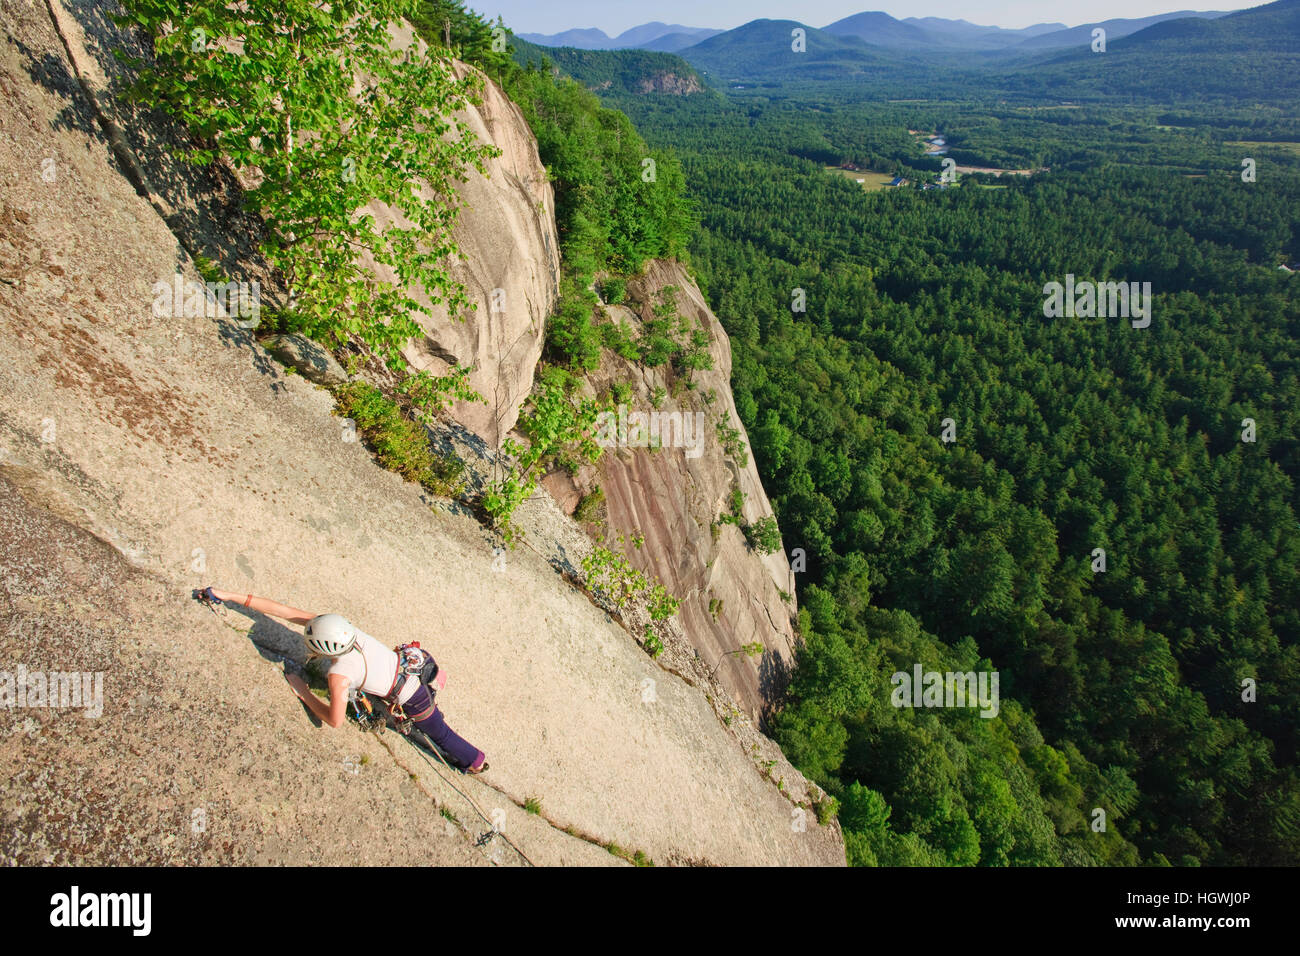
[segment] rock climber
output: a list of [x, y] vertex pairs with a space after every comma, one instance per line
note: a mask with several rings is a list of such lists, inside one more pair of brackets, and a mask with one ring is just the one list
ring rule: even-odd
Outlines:
[[226, 602], [305, 627], [306, 642], [313, 656], [332, 660], [327, 675], [330, 699], [328, 705], [312, 693], [303, 677], [293, 673], [286, 678], [297, 695], [315, 716], [335, 729], [344, 723], [348, 701], [359, 691], [401, 708], [409, 719], [441, 749], [451, 763], [470, 775], [488, 770], [485, 754], [450, 729], [434, 701], [436, 691], [429, 684], [445, 684], [445, 678], [431, 656], [416, 644], [404, 645], [394, 650], [359, 629], [337, 613], [317, 615], [250, 594], [241, 595], [213, 587], [193, 591], [194, 598], [212, 604]]

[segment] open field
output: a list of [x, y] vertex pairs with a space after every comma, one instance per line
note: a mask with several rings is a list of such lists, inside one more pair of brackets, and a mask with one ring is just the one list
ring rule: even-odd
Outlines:
[[954, 168], [958, 174], [989, 174], [999, 177], [1003, 175], [1012, 175], [1027, 176], [1047, 171], [1045, 168], [1035, 169], [1007, 169], [988, 167], [964, 166], [959, 165]]
[[826, 167], [827, 172], [835, 173], [860, 182], [864, 189], [871, 191], [878, 190], [888, 185], [894, 178], [891, 174], [880, 173], [866, 170], [858, 171], [848, 170], [836, 167]]
[[1236, 141], [1227, 143], [1225, 145], [1247, 147], [1259, 149], [1278, 149], [1290, 152], [1296, 155], [1300, 155], [1300, 143], [1296, 142], [1288, 142], [1282, 141], [1276, 142], [1254, 141]]

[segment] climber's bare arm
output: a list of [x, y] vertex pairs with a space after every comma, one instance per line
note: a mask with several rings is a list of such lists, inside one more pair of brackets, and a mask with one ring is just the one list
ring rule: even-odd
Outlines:
[[263, 614], [279, 618], [291, 623], [304, 625], [310, 622], [316, 615], [300, 609], [278, 603], [267, 598], [249, 594], [227, 591], [213, 587], [212, 592], [220, 600], [246, 607]]
[[338, 674], [329, 675], [329, 685], [330, 699], [328, 704], [313, 694], [304, 679], [295, 673], [286, 677], [290, 685], [304, 703], [318, 719], [334, 728], [341, 726], [345, 720], [348, 695], [348, 678]]

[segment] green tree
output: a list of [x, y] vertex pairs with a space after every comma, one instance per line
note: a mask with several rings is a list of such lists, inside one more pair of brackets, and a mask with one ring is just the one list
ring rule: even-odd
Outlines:
[[[492, 152], [456, 114], [480, 89], [475, 73], [458, 80], [447, 61], [434, 50], [393, 49], [388, 27], [413, 9], [409, 0], [343, 0], [325, 5], [309, 0], [125, 0], [126, 20], [143, 28], [153, 40], [153, 60], [134, 64], [140, 72], [132, 90], [143, 103], [164, 109], [186, 124], [197, 139], [189, 158], [204, 164], [221, 158], [256, 181], [244, 196], [265, 222], [264, 255], [284, 276], [291, 294], [284, 324], [337, 346], [352, 336], [381, 353], [392, 366], [402, 366], [400, 348], [417, 333], [415, 288], [456, 315], [468, 307], [467, 296], [447, 271], [456, 212], [454, 188], [471, 165], [481, 169]], [[409, 226], [380, 228], [367, 206], [380, 203], [400, 213]], [[360, 262], [362, 252], [393, 272], [394, 282], [378, 282]]]

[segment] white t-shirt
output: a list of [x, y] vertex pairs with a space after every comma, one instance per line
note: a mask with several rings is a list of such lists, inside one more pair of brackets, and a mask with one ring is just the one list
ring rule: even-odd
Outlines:
[[[339, 674], [347, 678], [350, 691], [354, 688], [379, 697], [386, 695], [392, 687], [398, 666], [398, 656], [395, 651], [358, 629], [356, 647], [335, 660], [329, 669], [328, 675]], [[420, 685], [418, 680], [407, 680], [399, 695], [398, 703], [404, 704], [413, 695]]]

